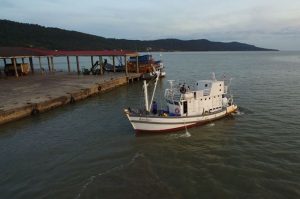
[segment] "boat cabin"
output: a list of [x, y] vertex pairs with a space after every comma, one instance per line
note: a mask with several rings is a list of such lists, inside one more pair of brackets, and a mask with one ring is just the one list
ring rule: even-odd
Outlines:
[[165, 94], [165, 98], [167, 103], [167, 107], [170, 115], [179, 116], [187, 116], [202, 115], [222, 110], [223, 106], [227, 105], [228, 102], [225, 96], [227, 93], [227, 86], [224, 85], [224, 81], [210, 80], [201, 80], [194, 83], [190, 85], [184, 83], [177, 86], [173, 88], [172, 81], [170, 89], [166, 89]]

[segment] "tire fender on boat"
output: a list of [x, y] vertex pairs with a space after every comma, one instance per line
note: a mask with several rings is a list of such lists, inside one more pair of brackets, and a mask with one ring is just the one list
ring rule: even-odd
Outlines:
[[186, 92], [186, 88], [183, 86], [181, 87], [180, 88], [180, 92], [183, 94], [187, 93]]

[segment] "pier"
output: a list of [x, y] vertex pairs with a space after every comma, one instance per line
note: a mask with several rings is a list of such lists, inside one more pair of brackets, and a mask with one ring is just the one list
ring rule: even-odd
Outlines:
[[119, 86], [124, 85], [135, 80], [139, 80], [140, 74], [136, 73], [129, 73], [128, 76], [118, 73], [112, 73], [104, 75], [102, 77], [91, 75], [88, 76], [63, 73], [57, 73], [54, 74], [27, 76], [17, 79], [16, 78], [0, 79], [0, 124], [2, 124], [53, 109], [57, 107], [69, 104], [103, 92], [105, 92]]
[[[0, 59], [2, 59], [6, 67], [8, 64], [13, 74], [7, 75], [3, 69], [0, 75], [0, 125], [26, 117], [37, 114], [65, 105], [70, 104], [88, 97], [108, 91], [114, 88], [140, 79], [141, 74], [128, 72], [126, 59], [130, 56], [138, 56], [136, 52], [113, 51], [47, 51], [43, 50], [19, 48], [7, 48], [5, 49], [0, 50]], [[98, 75], [83, 75], [80, 69], [79, 56], [91, 56], [91, 66], [95, 65], [94, 58], [97, 57], [100, 66]], [[66, 56], [66, 70], [59, 72], [55, 70], [53, 58]], [[109, 56], [113, 56], [113, 68], [109, 73], [102, 70], [103, 57]], [[115, 57], [123, 57], [125, 68], [124, 70], [117, 72], [115, 64]], [[69, 56], [76, 56], [76, 67], [77, 71], [71, 71]], [[47, 69], [45, 70], [41, 63], [40, 59], [47, 59]], [[34, 67], [33, 63], [33, 59], [38, 59], [39, 67]], [[29, 67], [22, 68], [26, 63], [27, 58], [29, 63]], [[25, 69], [29, 71], [24, 73]]]

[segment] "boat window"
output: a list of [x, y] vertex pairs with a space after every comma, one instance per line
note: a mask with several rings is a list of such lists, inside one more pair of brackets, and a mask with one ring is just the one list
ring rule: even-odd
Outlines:
[[221, 87], [221, 84], [220, 85]]
[[223, 93], [222, 98], [225, 98], [225, 95]]
[[187, 113], [187, 103], [188, 102], [184, 101], [183, 106], [183, 113]]
[[221, 91], [221, 90], [222, 89], [218, 90]]
[[205, 84], [205, 87], [209, 86], [207, 85], [209, 84]]
[[210, 96], [209, 99], [211, 99]]
[[206, 97], [205, 100], [207, 100]]
[[194, 92], [194, 98], [196, 98], [196, 92]]

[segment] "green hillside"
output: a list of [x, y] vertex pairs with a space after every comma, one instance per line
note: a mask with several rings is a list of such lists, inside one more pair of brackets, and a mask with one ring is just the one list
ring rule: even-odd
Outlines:
[[107, 50], [118, 49], [138, 51], [148, 51], [146, 50], [155, 51], [254, 51], [271, 50], [237, 42], [223, 43], [225, 42], [213, 42], [205, 39], [195, 40], [164, 39], [147, 41], [135, 40], [116, 39], [106, 38], [89, 34], [73, 31], [65, 30], [57, 28], [44, 27], [39, 25], [21, 23], [5, 20], [0, 20], [0, 46], [30, 47], [39, 48], [63, 50]]

